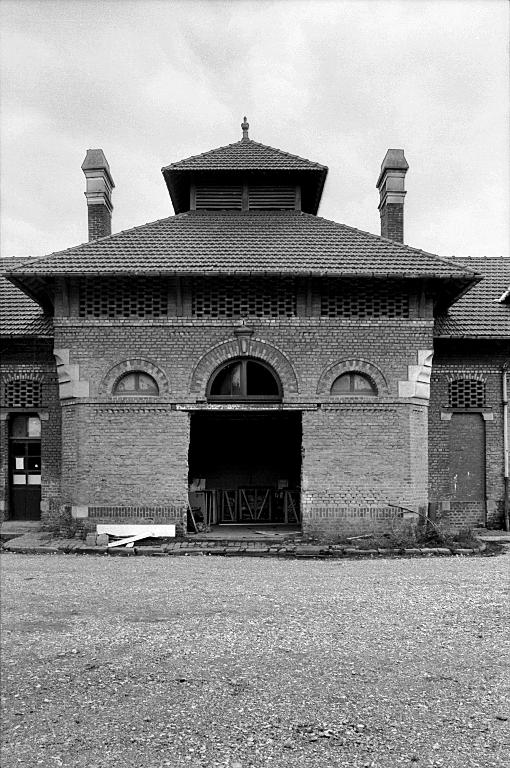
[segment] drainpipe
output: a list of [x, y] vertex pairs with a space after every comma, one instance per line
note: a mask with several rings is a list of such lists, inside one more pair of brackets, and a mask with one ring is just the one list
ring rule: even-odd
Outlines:
[[503, 432], [504, 454], [504, 519], [505, 531], [510, 531], [510, 504], [509, 495], [510, 491], [509, 484], [509, 436], [508, 413], [508, 370], [509, 364], [507, 363], [503, 366], [502, 377], [503, 409]]

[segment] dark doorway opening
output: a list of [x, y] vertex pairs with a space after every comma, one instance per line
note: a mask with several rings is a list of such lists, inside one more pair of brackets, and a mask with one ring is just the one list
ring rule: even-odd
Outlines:
[[301, 465], [301, 413], [262, 411], [261, 412], [230, 411], [213, 413], [195, 413], [191, 415], [191, 427], [189, 457], [190, 504], [207, 527], [215, 524], [232, 525], [297, 525], [300, 521], [299, 505]]
[[14, 520], [40, 520], [41, 484], [41, 421], [36, 414], [11, 415], [9, 426], [9, 488], [10, 518]]

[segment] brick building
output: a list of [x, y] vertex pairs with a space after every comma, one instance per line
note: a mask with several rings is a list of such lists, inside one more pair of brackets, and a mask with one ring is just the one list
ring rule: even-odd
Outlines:
[[37, 259], [3, 259], [2, 299], [1, 436], [3, 512], [6, 519], [39, 518], [48, 529], [74, 524], [93, 531], [98, 522], [174, 522], [184, 534], [189, 503], [208, 524], [299, 524], [307, 534], [341, 534], [392, 527], [402, 514], [434, 512], [458, 527], [502, 523], [508, 469], [508, 418], [504, 401], [510, 349], [509, 259], [444, 259], [403, 244], [404, 180], [408, 167], [402, 150], [387, 150], [379, 177], [381, 238], [317, 216], [327, 167], [250, 140], [245, 118], [241, 141], [166, 166], [162, 172], [176, 215], [111, 235], [113, 178], [102, 150], [88, 150], [84, 164], [90, 242]]

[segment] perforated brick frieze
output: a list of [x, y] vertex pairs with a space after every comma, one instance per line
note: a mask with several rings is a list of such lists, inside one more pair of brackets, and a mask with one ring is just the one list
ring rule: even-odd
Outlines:
[[409, 318], [409, 294], [402, 283], [391, 281], [381, 281], [369, 284], [365, 281], [358, 281], [338, 279], [332, 279], [322, 287], [321, 304], [321, 315], [330, 317], [389, 318]]

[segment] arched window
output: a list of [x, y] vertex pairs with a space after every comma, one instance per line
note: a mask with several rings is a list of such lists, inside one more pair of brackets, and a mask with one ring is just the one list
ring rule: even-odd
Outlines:
[[123, 375], [116, 383], [112, 394], [121, 395], [145, 395], [150, 396], [159, 395], [159, 389], [156, 381], [149, 375], [140, 371], [134, 371]]
[[333, 383], [331, 389], [331, 395], [377, 395], [377, 389], [372, 381], [365, 375], [358, 372], [348, 372], [339, 376]]
[[281, 385], [276, 375], [266, 364], [249, 359], [242, 359], [229, 362], [218, 369], [211, 378], [208, 390], [208, 399], [221, 401], [230, 400], [254, 400], [277, 401], [281, 400]]

